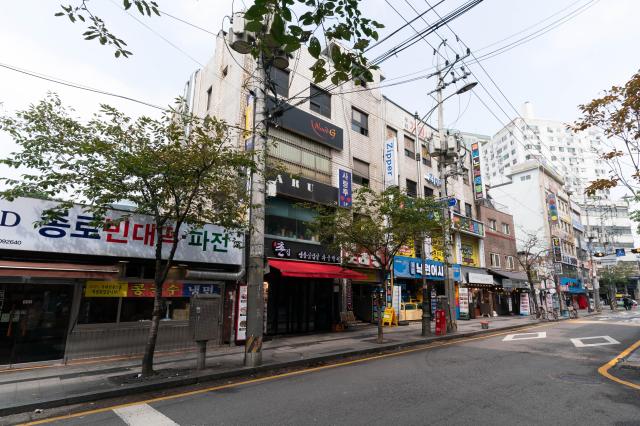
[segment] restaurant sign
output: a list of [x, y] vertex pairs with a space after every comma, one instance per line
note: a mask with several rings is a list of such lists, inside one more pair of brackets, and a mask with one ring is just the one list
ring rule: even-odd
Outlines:
[[[343, 150], [343, 129], [302, 110], [287, 104], [283, 104], [278, 108], [283, 112], [276, 112], [274, 115], [280, 126], [285, 129], [289, 130], [314, 141], [338, 150]], [[269, 98], [268, 107], [273, 110], [274, 106], [273, 99]]]
[[321, 245], [301, 243], [293, 241], [265, 238], [265, 250], [267, 257], [285, 259], [293, 259], [317, 262], [330, 263], [341, 263], [342, 260], [339, 254], [327, 252]]
[[[42, 221], [42, 214], [44, 210], [55, 208], [57, 202], [28, 198], [18, 198], [13, 201], [0, 200], [0, 249], [67, 254], [126, 257], [132, 258], [155, 259], [156, 227], [151, 217], [118, 210], [107, 210], [103, 224], [96, 226], [94, 217], [80, 205], [75, 205], [61, 217], [48, 223], [35, 227], [34, 224]], [[236, 235], [218, 226], [208, 224], [194, 229], [185, 224], [181, 228], [174, 260], [221, 264], [240, 265], [242, 258], [242, 250], [233, 243]], [[168, 257], [174, 235], [174, 227], [165, 225], [161, 233], [163, 256]]]
[[[84, 296], [86, 297], [155, 297], [155, 284], [151, 282], [133, 282], [111, 281], [86, 281]], [[215, 294], [219, 295], [221, 292], [220, 285], [215, 283], [166, 282], [163, 286], [162, 291], [162, 297], [190, 297], [196, 294]]]

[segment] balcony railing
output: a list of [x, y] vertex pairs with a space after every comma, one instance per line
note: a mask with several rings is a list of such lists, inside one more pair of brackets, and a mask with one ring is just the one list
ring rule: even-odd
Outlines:
[[454, 229], [464, 233], [481, 237], [485, 235], [483, 223], [454, 212], [452, 215], [452, 226]]

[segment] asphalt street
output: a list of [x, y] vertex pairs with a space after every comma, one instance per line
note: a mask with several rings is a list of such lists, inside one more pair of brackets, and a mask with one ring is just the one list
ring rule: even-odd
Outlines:
[[[425, 349], [257, 382], [252, 382], [210, 392], [115, 408], [107, 411], [58, 420], [49, 424], [64, 425], [280, 424], [487, 424], [640, 425], [640, 391], [607, 379], [598, 373], [598, 368], [640, 339], [640, 312], [614, 313], [582, 320], [555, 322], [490, 337], [478, 337]], [[640, 383], [640, 373], [636, 373], [636, 383]]]

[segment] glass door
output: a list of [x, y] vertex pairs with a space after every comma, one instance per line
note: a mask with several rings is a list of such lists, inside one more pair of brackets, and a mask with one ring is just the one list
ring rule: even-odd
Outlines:
[[0, 364], [14, 364], [59, 359], [63, 358], [73, 296], [74, 285], [46, 284], [4, 284], [0, 289], [4, 291], [0, 317]]

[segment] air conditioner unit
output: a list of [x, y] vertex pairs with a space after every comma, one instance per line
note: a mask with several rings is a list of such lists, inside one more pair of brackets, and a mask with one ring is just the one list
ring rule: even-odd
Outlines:
[[238, 33], [232, 28], [230, 28], [227, 37], [229, 47], [233, 50], [241, 54], [246, 54], [250, 53], [253, 46], [255, 40], [249, 33], [243, 32]]

